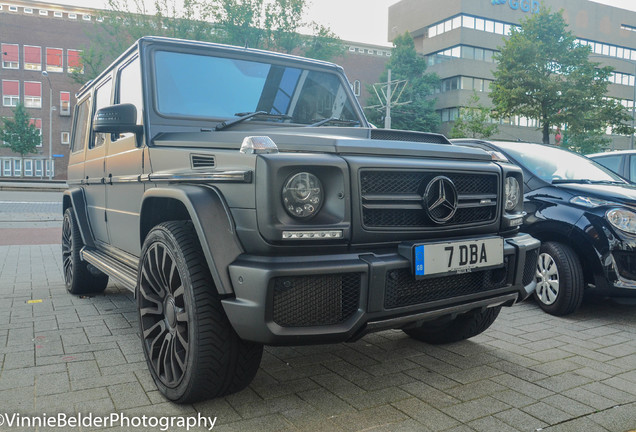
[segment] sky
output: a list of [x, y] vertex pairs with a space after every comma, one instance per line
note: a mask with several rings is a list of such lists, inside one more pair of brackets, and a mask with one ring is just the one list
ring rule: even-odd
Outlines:
[[[328, 26], [343, 40], [390, 46], [387, 40], [388, 26], [388, 7], [400, 0], [309, 0], [311, 4], [306, 15], [307, 19]], [[56, 0], [50, 2], [87, 7], [104, 8], [105, 0]], [[591, 0], [601, 3], [630, 10], [636, 12], [636, 0]], [[147, 4], [153, 4], [152, 0], [146, 0]]]

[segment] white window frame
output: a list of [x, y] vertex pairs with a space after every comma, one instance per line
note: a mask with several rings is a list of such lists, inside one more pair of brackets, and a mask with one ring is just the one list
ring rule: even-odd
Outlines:
[[34, 175], [38, 177], [43, 177], [43, 160], [41, 159], [36, 159], [34, 162]]
[[[55, 161], [51, 159], [47, 159], [45, 164], [46, 168], [45, 171], [45, 175], [48, 177], [54, 177], [55, 175]], [[52, 172], [53, 173], [49, 174], [51, 163], [52, 165]]]
[[77, 14], [75, 13], [68, 13], [68, 18], [71, 19], [77, 19]]
[[18, 177], [21, 175], [22, 171], [22, 167], [21, 160], [19, 159], [14, 159], [13, 162], [13, 170], [14, 176]]
[[[4, 93], [3, 92], [2, 101], [2, 105], [6, 107], [16, 107], [20, 100], [20, 90], [19, 81], [17, 80], [5, 80], [8, 81], [18, 81], [18, 95], [4, 95]], [[1, 81], [0, 84], [2, 83]]]
[[32, 177], [33, 175], [33, 160], [29, 159], [25, 159], [24, 162], [23, 166], [24, 170], [24, 176]]
[[40, 9], [39, 10], [39, 15], [46, 16], [48, 16], [49, 12], [48, 10]]
[[[44, 58], [46, 70], [48, 72], [55, 72], [60, 73], [64, 72], [64, 50], [63, 48], [51, 47], [44, 47], [45, 52], [44, 53]], [[53, 66], [49, 66], [48, 63], [48, 49], [57, 50], [61, 50], [61, 67]]]
[[8, 177], [12, 176], [12, 166], [11, 159], [4, 159], [3, 162], [3, 175]]
[[14, 12], [18, 12], [18, 7], [13, 5], [9, 5], [9, 11]]
[[[23, 45], [23, 68], [26, 70], [42, 71], [42, 47], [40, 46], [27, 45]], [[31, 67], [27, 65], [34, 65], [34, 63], [27, 63], [26, 60], [26, 49], [27, 47], [32, 48], [39, 48], [40, 50], [40, 60], [39, 67]]]
[[70, 145], [70, 132], [66, 131], [62, 131], [61, 133], [60, 140], [61, 144], [66, 145]]
[[14, 44], [6, 43], [3, 45], [7, 45], [14, 46], [18, 47], [17, 54], [18, 52], [18, 57], [17, 61], [5, 61], [4, 59], [4, 55], [2, 55], [2, 68], [5, 69], [19, 69], [19, 59], [20, 55], [19, 50], [19, 44]]
[[91, 15], [87, 14], [83, 14], [85, 15], [82, 15], [82, 19], [86, 21], [91, 21], [92, 18]]
[[60, 11], [54, 11], [53, 13], [54, 17], [61, 18], [63, 17], [63, 13]]
[[42, 83], [35, 81], [25, 81], [24, 84], [26, 90], [26, 83], [36, 83], [40, 84], [40, 97], [34, 96], [27, 96], [25, 89], [24, 96], [24, 106], [27, 108], [42, 108]]
[[28, 7], [24, 7], [23, 9], [24, 13], [29, 14], [33, 14], [33, 8]]

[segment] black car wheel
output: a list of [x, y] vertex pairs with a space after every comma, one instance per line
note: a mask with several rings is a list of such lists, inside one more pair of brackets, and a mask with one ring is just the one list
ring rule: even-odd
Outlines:
[[539, 305], [545, 312], [559, 316], [570, 314], [576, 310], [582, 302], [584, 290], [584, 279], [582, 267], [579, 259], [575, 252], [567, 245], [556, 242], [544, 242], [541, 247], [537, 263], [536, 279], [537, 285], [534, 295]]
[[476, 309], [464, 314], [459, 315], [454, 318], [444, 317], [434, 321], [424, 323], [417, 327], [403, 330], [406, 334], [415, 339], [431, 344], [441, 344], [455, 342], [467, 339], [480, 334], [490, 327], [497, 317], [501, 309], [501, 306], [484, 309]]
[[141, 335], [144, 352], [152, 376], [159, 390], [169, 399], [178, 403], [189, 403], [238, 391], [246, 387], [257, 372], [262, 354], [262, 345], [241, 340], [233, 329], [225, 314], [191, 222], [178, 221], [162, 223], [151, 230], [144, 243], [138, 278], [137, 296]]
[[62, 229], [62, 250], [63, 272], [65, 284], [68, 291], [73, 294], [82, 294], [103, 292], [107, 286], [108, 282], [108, 276], [100, 272], [96, 269], [89, 269], [88, 264], [80, 259], [80, 251], [84, 245], [83, 244], [80, 231], [72, 208], [67, 208], [64, 213]]

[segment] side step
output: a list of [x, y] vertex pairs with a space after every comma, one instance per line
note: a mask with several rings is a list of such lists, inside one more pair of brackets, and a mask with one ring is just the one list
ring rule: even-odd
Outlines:
[[85, 247], [80, 250], [80, 258], [89, 263], [101, 271], [107, 274], [112, 278], [123, 284], [125, 288], [135, 292], [137, 281], [137, 270], [123, 263], [110, 255], [98, 250]]

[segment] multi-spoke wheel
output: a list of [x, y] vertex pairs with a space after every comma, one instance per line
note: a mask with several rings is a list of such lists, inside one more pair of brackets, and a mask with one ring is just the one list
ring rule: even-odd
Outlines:
[[179, 403], [189, 403], [241, 390], [249, 384], [258, 370], [263, 346], [241, 340], [232, 328], [225, 314], [191, 222], [175, 221], [160, 224], [151, 230], [144, 243], [139, 270], [137, 294], [141, 336], [145, 356], [152, 376], [159, 390], [169, 399]]
[[403, 330], [406, 334], [415, 339], [432, 344], [441, 344], [455, 342], [467, 339], [480, 334], [490, 327], [497, 317], [501, 309], [501, 306], [484, 309], [476, 309], [452, 318], [448, 317], [442, 317], [434, 321], [426, 322], [415, 328], [408, 328]]
[[536, 277], [537, 285], [534, 295], [540, 307], [545, 311], [554, 315], [566, 315], [575, 311], [581, 303], [584, 292], [584, 277], [580, 260], [572, 248], [567, 245], [556, 242], [546, 242], [542, 244], [537, 263]]
[[79, 254], [83, 244], [78, 225], [72, 208], [68, 208], [64, 213], [62, 229], [62, 250], [63, 272], [66, 287], [69, 292], [73, 294], [81, 294], [103, 292], [108, 283], [108, 276], [95, 269], [91, 271], [88, 267], [87, 263], [81, 260]]

